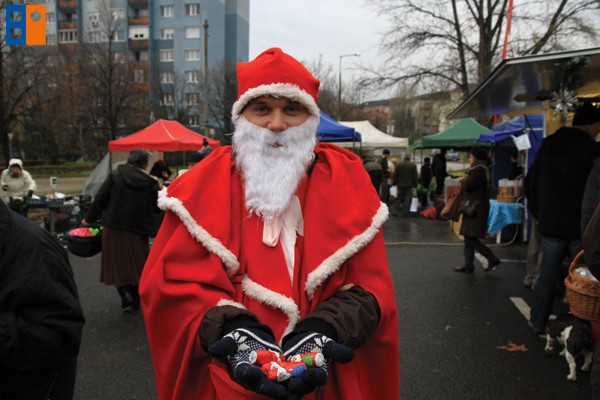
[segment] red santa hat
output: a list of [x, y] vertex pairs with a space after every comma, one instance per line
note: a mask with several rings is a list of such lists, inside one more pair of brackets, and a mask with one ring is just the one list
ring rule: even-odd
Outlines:
[[252, 99], [265, 95], [288, 98], [304, 105], [313, 116], [319, 117], [319, 109], [316, 103], [320, 82], [298, 61], [278, 48], [271, 48], [263, 52], [250, 62], [237, 63], [238, 98], [232, 108], [232, 115], [235, 120], [246, 106]]

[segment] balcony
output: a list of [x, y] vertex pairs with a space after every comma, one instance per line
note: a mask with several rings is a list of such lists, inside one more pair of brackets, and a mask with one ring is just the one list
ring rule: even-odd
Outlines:
[[148, 8], [148, 4], [150, 2], [147, 0], [129, 0], [128, 3], [131, 7], [136, 8]]
[[149, 41], [146, 39], [139, 40], [131, 39], [129, 41], [129, 49], [132, 50], [136, 51], [141, 50], [147, 50], [149, 45]]
[[77, 27], [77, 22], [73, 20], [65, 20], [63, 21], [59, 21], [59, 29], [63, 30], [66, 29], [76, 29]]
[[59, 11], [68, 12], [75, 12], [77, 7], [77, 1], [75, 0], [58, 0], [57, 4], [58, 8]]
[[142, 18], [129, 18], [129, 25], [148, 25], [149, 23], [149, 19], [148, 17], [144, 17]]

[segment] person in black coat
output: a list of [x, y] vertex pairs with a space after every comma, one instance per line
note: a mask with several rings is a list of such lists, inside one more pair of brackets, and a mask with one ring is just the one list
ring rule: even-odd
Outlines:
[[70, 263], [66, 251], [56, 239], [38, 225], [11, 211], [0, 201], [0, 399], [55, 400], [73, 400], [78, 355], [85, 321]]
[[540, 264], [540, 274], [535, 285], [530, 324], [536, 334], [544, 334], [549, 316], [552, 312], [556, 284], [564, 274], [561, 267], [564, 258], [568, 256], [570, 262], [581, 249], [581, 206], [587, 179], [595, 159], [600, 156], [600, 146], [594, 139], [600, 128], [600, 109], [586, 103], [576, 110], [571, 127], [562, 127], [553, 134], [544, 139], [535, 160], [526, 178], [525, 193], [528, 199], [528, 208], [538, 222], [538, 230], [543, 237], [541, 246], [542, 256]]
[[489, 272], [496, 266], [500, 264], [500, 260], [493, 254], [492, 250], [479, 240], [479, 238], [484, 238], [487, 230], [487, 223], [490, 206], [489, 205], [489, 187], [490, 179], [489, 158], [486, 150], [480, 147], [472, 147], [469, 152], [469, 156], [470, 168], [467, 176], [462, 182], [459, 197], [460, 202], [467, 200], [477, 203], [475, 214], [472, 216], [463, 215], [460, 233], [464, 238], [464, 254], [465, 262], [463, 266], [453, 269], [458, 272], [465, 272], [469, 273], [474, 271], [474, 260], [475, 250], [487, 259], [487, 263], [484, 267], [485, 272]]
[[160, 210], [157, 205], [159, 186], [158, 181], [146, 172], [151, 154], [148, 150], [138, 149], [131, 151], [126, 164], [118, 166], [103, 183], [82, 223], [86, 225], [101, 220], [103, 227], [102, 239], [101, 282], [116, 286], [121, 299], [121, 308], [139, 310], [140, 304], [138, 289], [140, 276], [149, 252], [149, 236], [155, 232], [155, 219]]

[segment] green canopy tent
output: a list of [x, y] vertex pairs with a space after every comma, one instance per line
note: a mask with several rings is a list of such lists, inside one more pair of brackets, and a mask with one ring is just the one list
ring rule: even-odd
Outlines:
[[445, 130], [432, 135], [423, 137], [420, 141], [415, 141], [414, 149], [433, 148], [466, 148], [470, 147], [476, 143], [482, 133], [489, 132], [490, 129], [480, 124], [470, 117], [458, 120]]

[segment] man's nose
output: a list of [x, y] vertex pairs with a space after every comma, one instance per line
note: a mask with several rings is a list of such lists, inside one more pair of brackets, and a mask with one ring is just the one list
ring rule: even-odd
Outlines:
[[267, 128], [272, 131], [278, 132], [287, 129], [287, 123], [285, 117], [285, 116], [282, 111], [278, 110], [276, 110], [272, 113], [272, 117], [270, 120]]

